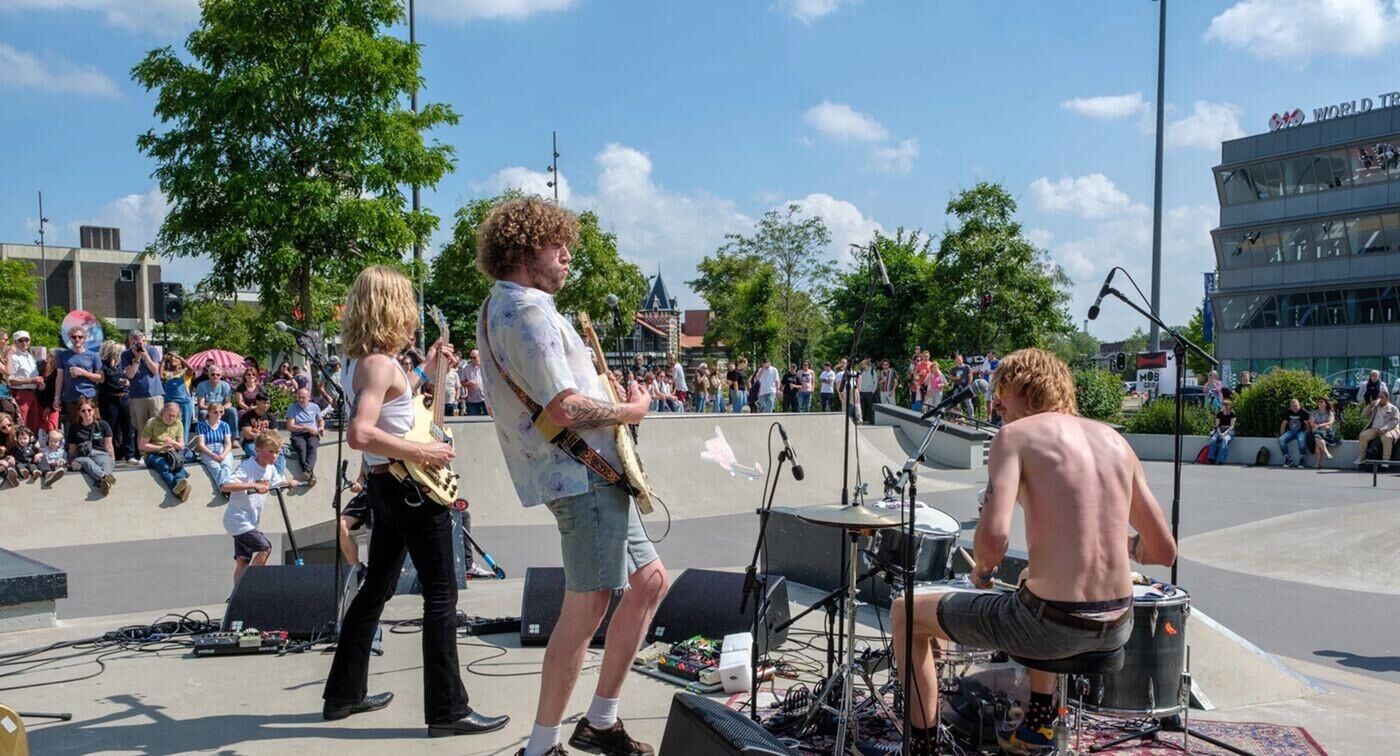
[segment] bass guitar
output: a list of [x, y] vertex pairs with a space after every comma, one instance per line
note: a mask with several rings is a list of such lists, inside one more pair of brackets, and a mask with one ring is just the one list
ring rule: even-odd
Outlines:
[[[405, 440], [423, 444], [439, 442], [451, 445], [454, 441], [444, 422], [445, 378], [449, 368], [447, 360], [440, 355], [432, 377], [434, 394], [431, 400], [425, 392], [414, 399], [414, 426], [404, 436]], [[426, 466], [408, 461], [396, 461], [390, 469], [400, 481], [417, 488], [426, 499], [450, 508], [457, 508], [459, 475], [449, 466]], [[437, 326], [443, 343], [449, 343], [449, 326], [439, 307], [432, 306], [429, 313]]]
[[[654, 510], [653, 501], [655, 494], [647, 481], [641, 458], [637, 452], [634, 438], [625, 425], [618, 425], [614, 429], [617, 450], [622, 466], [621, 473], [636, 492], [635, 498], [638, 509], [642, 514], [649, 514]], [[593, 354], [596, 369], [607, 393], [612, 401], [621, 403], [626, 399], [617, 395], [600, 341], [586, 312], [579, 311], [578, 317], [586, 342]]]

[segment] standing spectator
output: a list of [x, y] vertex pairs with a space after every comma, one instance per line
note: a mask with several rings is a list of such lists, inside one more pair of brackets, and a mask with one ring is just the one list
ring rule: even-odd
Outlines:
[[933, 364], [921, 348], [916, 346], [913, 360], [909, 371], [910, 375], [911, 408], [916, 411], [920, 411], [926, 402], [927, 378]]
[[238, 416], [232, 405], [233, 390], [231, 385], [223, 379], [223, 373], [221, 368], [211, 362], [205, 369], [206, 379], [196, 389], [194, 395], [199, 417], [207, 416], [208, 409], [210, 404], [216, 402], [225, 410], [223, 419], [231, 429], [237, 424]]
[[180, 404], [168, 402], [157, 417], [151, 419], [142, 430], [138, 438], [138, 447], [145, 456], [146, 467], [157, 473], [174, 496], [183, 503], [188, 500], [190, 491], [187, 472], [184, 467], [185, 435]]
[[755, 411], [764, 413], [773, 412], [779, 380], [779, 373], [768, 358], [764, 358], [754, 377], [757, 387], [755, 405]]
[[693, 389], [695, 396], [695, 412], [705, 414], [711, 394], [711, 381], [707, 364], [701, 362], [698, 367]]
[[1223, 405], [1224, 396], [1223, 395], [1224, 385], [1219, 376], [1217, 371], [1211, 370], [1208, 375], [1207, 381], [1204, 387], [1207, 407], [1213, 411], [1218, 411]]
[[465, 415], [470, 416], [483, 416], [487, 414], [484, 394], [482, 388], [481, 366], [479, 351], [474, 349], [469, 352], [468, 359], [459, 369], [465, 405]]
[[286, 428], [290, 435], [292, 448], [304, 472], [303, 484], [310, 486], [316, 483], [315, 470], [320, 439], [324, 435], [325, 427], [319, 406], [310, 401], [310, 393], [308, 389], [298, 389], [295, 403], [289, 406], [286, 415]]
[[[98, 405], [100, 418], [107, 423], [111, 436], [111, 443], [119, 460], [135, 459], [135, 437], [130, 406], [130, 383], [121, 365], [126, 349], [120, 342], [105, 341], [99, 352], [103, 367], [104, 379], [100, 387]], [[73, 431], [70, 427], [70, 436]]]
[[223, 403], [217, 400], [211, 400], [206, 406], [208, 411], [205, 417], [197, 422], [192, 436], [192, 444], [198, 460], [208, 470], [215, 488], [219, 489], [231, 478], [233, 471], [233, 431], [224, 418]]
[[878, 385], [878, 375], [869, 357], [864, 357], [860, 363], [860, 371], [858, 375], [858, 387], [860, 406], [860, 415], [863, 422], [873, 422], [873, 407]]
[[1235, 390], [1235, 394], [1240, 394], [1249, 388], [1252, 384], [1252, 375], [1250, 371], [1244, 369], [1240, 374]]
[[0, 329], [0, 362], [8, 363], [8, 359], [12, 353], [13, 347], [10, 342], [10, 335], [8, 331], [4, 329]]
[[58, 355], [56, 351], [49, 351], [38, 363], [39, 376], [42, 380], [36, 393], [37, 403], [38, 427], [33, 430], [39, 433], [58, 429], [60, 413], [57, 408], [58, 395], [57, 391], [59, 379]]
[[992, 382], [992, 375], [997, 369], [999, 367], [1000, 361], [997, 356], [997, 353], [993, 350], [989, 350], [986, 355], [988, 380]]
[[62, 410], [62, 422], [67, 425], [77, 421], [77, 407], [79, 398], [97, 399], [98, 386], [104, 379], [101, 362], [95, 350], [88, 349], [87, 341], [88, 333], [86, 326], [75, 326], [68, 331], [72, 349], [59, 352], [57, 379], [57, 395], [53, 408]]
[[459, 403], [461, 380], [458, 370], [460, 359], [454, 354], [444, 375], [443, 399], [444, 403], [443, 407], [445, 416], [456, 416]]
[[676, 399], [680, 403], [682, 410], [687, 406], [690, 392], [686, 379], [684, 367], [679, 362], [676, 353], [668, 356], [670, 379]]
[[836, 410], [837, 404], [835, 387], [837, 379], [837, 375], [830, 362], [824, 362], [822, 371], [818, 378], [820, 386], [819, 392], [820, 406], [822, 412], [831, 412]]
[[727, 373], [727, 379], [729, 386], [729, 402], [733, 413], [740, 414], [748, 403], [747, 358], [740, 357]]
[[147, 344], [144, 332], [137, 330], [127, 331], [127, 349], [121, 356], [120, 365], [130, 383], [129, 390], [129, 401], [131, 424], [129, 449], [131, 454], [127, 461], [138, 461], [135, 438], [150, 420], [159, 414], [164, 402], [164, 392], [161, 375], [162, 353], [159, 347]]
[[795, 363], [790, 363], [787, 369], [783, 374], [781, 378], [782, 412], [796, 412], [798, 408], [797, 396], [800, 383], [797, 372], [797, 367]]
[[710, 377], [710, 389], [711, 403], [713, 406], [712, 411], [716, 413], [724, 413], [726, 408], [725, 403], [728, 394], [726, 382], [720, 373], [720, 367], [717, 361], [715, 372]]
[[[972, 378], [972, 372], [970, 366], [966, 365], [962, 354], [955, 354], [954, 364], [950, 370], [953, 385], [948, 389], [956, 392], [971, 386]], [[973, 400], [969, 399], [962, 402], [960, 409], [964, 417], [971, 418], [974, 414]]]
[[1382, 395], [1389, 396], [1389, 391], [1378, 370], [1372, 370], [1369, 375], [1368, 380], [1359, 386], [1356, 397], [1358, 403], [1372, 404]]
[[271, 544], [258, 528], [266, 494], [280, 479], [275, 460], [283, 443], [281, 436], [275, 431], [262, 431], [255, 440], [255, 454], [241, 464], [230, 480], [221, 485], [221, 489], [230, 499], [223, 518], [223, 526], [234, 541], [234, 586], [248, 565], [258, 566], [264, 564], [270, 554]]
[[939, 363], [935, 360], [928, 360], [929, 368], [926, 376], [923, 397], [924, 407], [935, 406], [942, 402], [946, 384], [946, 380]]
[[1336, 446], [1341, 442], [1336, 438], [1335, 426], [1336, 416], [1331, 401], [1325, 397], [1320, 397], [1315, 408], [1311, 413], [1307, 447], [1313, 450], [1315, 457], [1315, 467], [1320, 470], [1323, 458], [1332, 459], [1333, 455], [1329, 452], [1330, 447]]
[[1232, 401], [1227, 399], [1222, 401], [1222, 408], [1215, 416], [1215, 427], [1211, 434], [1207, 462], [1213, 464], [1225, 464], [1227, 458], [1229, 445], [1233, 438], [1237, 420]]
[[881, 404], [894, 405], [897, 386], [897, 372], [892, 368], [888, 359], [883, 359], [881, 365], [878, 382], [878, 399]]
[[194, 416], [194, 408], [187, 377], [188, 367], [184, 359], [175, 351], [171, 350], [164, 355], [160, 371], [165, 404], [174, 404], [180, 413], [180, 417], [186, 431], [192, 427]]
[[1353, 464], [1360, 465], [1364, 463], [1369, 443], [1379, 437], [1382, 447], [1382, 455], [1379, 462], [1381, 468], [1387, 468], [1395, 440], [1400, 434], [1400, 408], [1390, 402], [1388, 394], [1383, 394], [1363, 410], [1363, 415], [1369, 419], [1368, 427], [1358, 435], [1358, 456]]
[[974, 400], [979, 411], [979, 415], [990, 420], [991, 414], [992, 395], [991, 382], [987, 379], [985, 371], [976, 371], [972, 385], [974, 396]]
[[811, 402], [815, 381], [815, 375], [810, 362], [804, 361], [801, 368], [798, 372], [799, 384], [797, 397], [798, 411], [804, 413], [811, 412]]
[[80, 402], [79, 420], [73, 427], [68, 439], [68, 453], [71, 468], [80, 471], [101, 489], [103, 496], [108, 495], [116, 482], [113, 472], [115, 468], [116, 452], [113, 444], [114, 430], [107, 421], [100, 419], [96, 406], [90, 402]]
[[31, 338], [28, 331], [19, 330], [14, 333], [14, 344], [6, 361], [8, 368], [8, 387], [18, 407], [18, 422], [36, 432], [39, 430], [41, 413], [38, 401], [38, 391], [45, 381], [39, 374], [39, 366], [30, 350]]
[[1306, 452], [1305, 443], [1307, 429], [1310, 418], [1309, 413], [1301, 408], [1301, 403], [1296, 398], [1290, 400], [1288, 410], [1282, 415], [1278, 445], [1284, 456], [1284, 467], [1295, 466], [1290, 453], [1289, 442], [1296, 442], [1299, 454], [1299, 459], [1295, 467], [1303, 467]]
[[[276, 430], [276, 421], [270, 410], [270, 399], [266, 393], [260, 393], [255, 399], [253, 408], [241, 416], [239, 423], [239, 436], [242, 448], [246, 457], [253, 457], [255, 453], [255, 442], [258, 435], [264, 430]], [[279, 454], [276, 460], [276, 464], [280, 472], [285, 472], [285, 452]]]

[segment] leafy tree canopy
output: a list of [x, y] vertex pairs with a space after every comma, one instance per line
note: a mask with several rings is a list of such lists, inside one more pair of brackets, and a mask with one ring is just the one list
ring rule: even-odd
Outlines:
[[59, 332], [62, 315], [56, 320], [40, 311], [38, 305], [37, 276], [32, 263], [24, 260], [10, 259], [0, 261], [0, 313], [4, 313], [0, 326], [8, 330], [11, 335], [18, 330], [30, 331], [33, 346], [53, 347], [59, 344]]
[[895, 291], [893, 299], [881, 291], [869, 266], [862, 265], [839, 275], [829, 298], [833, 320], [844, 326], [832, 331], [821, 357], [833, 361], [848, 354], [852, 334], [850, 326], [856, 323], [863, 311], [867, 314], [858, 353], [894, 359], [912, 354], [913, 347], [928, 344], [933, 337], [933, 330], [926, 318], [926, 308], [934, 282], [935, 263], [931, 238], [918, 231], [908, 232], [900, 227], [893, 237], [877, 236], [876, 241]]

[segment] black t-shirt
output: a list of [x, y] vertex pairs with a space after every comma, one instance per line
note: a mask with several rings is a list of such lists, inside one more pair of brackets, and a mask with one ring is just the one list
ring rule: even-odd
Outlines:
[[1379, 396], [1382, 389], [1382, 385], [1380, 381], [1372, 382], [1368, 379], [1363, 394], [1363, 400], [1368, 403], [1376, 400]]
[[116, 398], [127, 395], [129, 390], [129, 381], [120, 367], [104, 363], [103, 370], [104, 380], [100, 387], [100, 394], [105, 397]]
[[798, 390], [799, 380], [794, 372], [788, 370], [782, 377], [782, 387], [784, 396], [790, 398], [795, 398]]
[[1216, 414], [1217, 426], [1220, 430], [1228, 429], [1237, 416], [1234, 412], [1227, 412], [1221, 411]]
[[[244, 413], [239, 420], [239, 436], [241, 440], [244, 437], [242, 431], [246, 428], [254, 428], [255, 430], [270, 429], [276, 429], [276, 424], [275, 419], [270, 410], [266, 413], [258, 413], [256, 409], [251, 409]], [[262, 424], [260, 428], [256, 424]]]
[[1306, 429], [1310, 414], [1307, 410], [1290, 410], [1284, 413], [1282, 418], [1287, 424], [1286, 429], [1291, 432]]
[[746, 386], [746, 382], [744, 372], [734, 367], [727, 372], [727, 380], [731, 383], [730, 388], [735, 388], [737, 383], [738, 390], [745, 390]]
[[112, 437], [112, 432], [108, 423], [102, 420], [98, 420], [87, 426], [74, 425], [70, 430], [68, 442], [78, 448], [77, 456], [84, 456], [93, 449], [102, 449], [104, 440]]
[[57, 371], [46, 374], [47, 362], [55, 357], [50, 357], [46, 360], [37, 362], [39, 376], [44, 378], [45, 386], [36, 392], [36, 397], [41, 407], [51, 407], [55, 398], [56, 383], [58, 375]]
[[971, 369], [966, 365], [952, 367], [951, 370], [955, 383], [960, 386], [966, 386], [970, 384]]

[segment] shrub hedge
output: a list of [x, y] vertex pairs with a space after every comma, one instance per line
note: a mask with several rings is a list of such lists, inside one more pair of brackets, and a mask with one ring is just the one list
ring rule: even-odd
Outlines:
[[[1175, 400], [1170, 397], [1160, 397], [1149, 402], [1127, 420], [1126, 427], [1128, 433], [1155, 434], [1173, 434], [1175, 427]], [[1212, 413], [1201, 404], [1187, 404], [1183, 409], [1183, 432], [1187, 435], [1208, 435], [1214, 427], [1214, 419]]]
[[1282, 415], [1287, 411], [1290, 399], [1298, 399], [1305, 409], [1314, 407], [1318, 398], [1329, 396], [1329, 387], [1324, 380], [1307, 371], [1275, 370], [1255, 380], [1252, 386], [1235, 397], [1235, 409], [1238, 416], [1237, 430], [1239, 436], [1265, 437], [1278, 435]]
[[1115, 423], [1121, 422], [1124, 391], [1122, 380], [1117, 374], [1101, 370], [1084, 369], [1074, 371], [1073, 376], [1080, 415], [1087, 418]]

